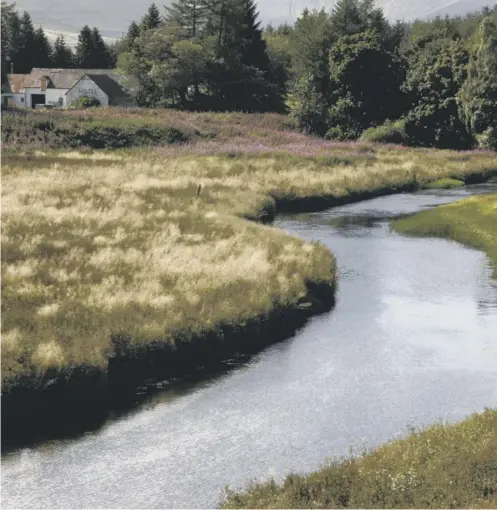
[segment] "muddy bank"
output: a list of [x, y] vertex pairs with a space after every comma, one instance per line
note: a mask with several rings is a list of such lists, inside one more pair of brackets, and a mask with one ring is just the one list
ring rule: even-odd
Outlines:
[[180, 334], [176, 337], [175, 346], [158, 341], [137, 347], [131, 345], [130, 338], [121, 336], [113, 338], [114, 352], [109, 359], [107, 370], [81, 366], [71, 370], [70, 375], [62, 372], [45, 374], [34, 390], [31, 379], [21, 380], [2, 394], [2, 451], [50, 438], [69, 436], [98, 428], [106, 419], [110, 411], [131, 407], [136, 403], [136, 389], [147, 380], [168, 380], [185, 377], [201, 369], [213, 369], [222, 362], [240, 353], [250, 355], [269, 345], [290, 338], [313, 315], [330, 311], [334, 304], [335, 280], [330, 274], [330, 282], [307, 282], [307, 295], [299, 303], [277, 308], [267, 314], [247, 321], [241, 324], [225, 324], [192, 337]]

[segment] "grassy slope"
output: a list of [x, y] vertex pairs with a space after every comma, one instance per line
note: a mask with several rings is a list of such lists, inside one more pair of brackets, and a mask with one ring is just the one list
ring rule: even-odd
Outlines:
[[494, 263], [494, 275], [497, 279], [497, 195], [489, 195], [485, 196], [476, 196], [428, 211], [424, 211], [407, 218], [395, 221], [392, 228], [401, 233], [419, 236], [433, 236], [451, 239], [485, 251]]
[[488, 410], [455, 425], [445, 426], [438, 424], [419, 432], [415, 432], [405, 439], [392, 442], [361, 456], [331, 463], [320, 470], [305, 476], [289, 475], [280, 487], [272, 481], [253, 485], [244, 492], [238, 493], [228, 491], [227, 498], [223, 503], [223, 508], [454, 508], [497, 508], [497, 411]]
[[[110, 335], [124, 333], [132, 338], [132, 345], [159, 340], [173, 345], [178, 333], [184, 338], [212, 328], [218, 323], [237, 323], [269, 312], [279, 304], [297, 303], [306, 292], [306, 283], [330, 281], [334, 276], [334, 259], [327, 250], [317, 244], [305, 244], [272, 228], [246, 221], [274, 212], [276, 201], [322, 197], [331, 205], [334, 198], [356, 199], [366, 192], [391, 192], [448, 177], [470, 178], [497, 172], [497, 159], [493, 153], [458, 153], [327, 142], [289, 131], [285, 119], [277, 116], [193, 115], [174, 113], [175, 122], [216, 124], [216, 139], [193, 145], [111, 152], [56, 152], [4, 153], [2, 183], [3, 227], [2, 258], [3, 319], [2, 326], [2, 382], [10, 386], [22, 375], [30, 376], [34, 383], [49, 369], [70, 369], [81, 364], [105, 369], [114, 349]], [[122, 113], [108, 112], [120, 121]]]

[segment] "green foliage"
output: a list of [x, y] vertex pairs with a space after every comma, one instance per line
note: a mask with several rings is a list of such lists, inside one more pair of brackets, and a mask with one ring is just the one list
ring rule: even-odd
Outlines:
[[361, 141], [376, 143], [386, 143], [406, 145], [410, 145], [410, 141], [405, 132], [405, 121], [402, 119], [395, 121], [386, 120], [382, 125], [376, 127], [372, 127], [363, 132], [360, 138]]
[[67, 46], [63, 35], [59, 35], [56, 39], [54, 45], [52, 56], [52, 62], [55, 68], [69, 68], [73, 66], [74, 60], [74, 56], [71, 48]]
[[292, 116], [296, 119], [299, 127], [306, 133], [314, 133], [323, 136], [326, 132], [327, 121], [326, 108], [326, 103], [322, 93], [317, 90], [316, 81], [313, 75], [307, 75], [298, 79], [294, 87], [288, 102]]
[[71, 108], [80, 109], [96, 107], [100, 106], [100, 102], [95, 97], [81, 96], [76, 100], [72, 103], [70, 105]]
[[427, 184], [423, 187], [426, 189], [450, 189], [460, 187], [465, 185], [464, 181], [458, 179], [448, 178], [443, 178]]
[[390, 118], [397, 118], [402, 114], [404, 106], [404, 97], [399, 90], [404, 77], [402, 66], [396, 57], [385, 48], [378, 34], [372, 30], [358, 34], [340, 38], [332, 47], [330, 54], [330, 100], [331, 106], [328, 113], [329, 136], [333, 137], [340, 133], [340, 138], [358, 138], [365, 129], [381, 123]]
[[155, 29], [160, 27], [162, 23], [162, 18], [160, 14], [159, 10], [155, 3], [152, 3], [144, 17], [142, 19], [140, 25], [140, 29], [144, 31]]
[[50, 67], [52, 63], [52, 49], [50, 44], [42, 28], [40, 27], [34, 32], [34, 48], [35, 50], [32, 55], [33, 63], [33, 67], [44, 67], [42, 68]]
[[109, 49], [103, 40], [98, 29], [95, 27], [91, 30], [89, 26], [85, 25], [82, 29], [78, 37], [78, 41], [75, 56], [75, 63], [77, 67], [85, 69], [100, 68], [106, 69], [111, 68], [114, 66], [113, 58]]
[[478, 145], [482, 148], [497, 150], [497, 22], [489, 17], [482, 21], [479, 30], [479, 40], [475, 51], [471, 59], [469, 76], [460, 94], [460, 100], [462, 116], [471, 132], [477, 141]]
[[457, 96], [467, 76], [467, 65], [469, 58], [468, 52], [463, 43], [458, 39], [434, 38], [422, 38], [415, 44], [408, 57], [409, 63], [406, 82], [404, 88], [412, 100], [412, 106], [406, 117], [406, 133], [415, 144], [430, 147], [464, 149], [472, 147], [472, 139], [460, 117], [458, 109]]

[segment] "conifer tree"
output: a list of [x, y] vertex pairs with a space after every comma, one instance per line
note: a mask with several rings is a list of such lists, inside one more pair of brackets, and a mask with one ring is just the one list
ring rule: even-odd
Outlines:
[[74, 56], [70, 48], [66, 45], [65, 40], [63, 35], [59, 35], [56, 39], [54, 45], [52, 56], [52, 63], [55, 68], [68, 68], [72, 67], [74, 60]]
[[[364, 25], [359, 6], [358, 0], [338, 0], [332, 11], [331, 19], [331, 23], [333, 34], [337, 38], [362, 32], [364, 29]], [[367, 12], [370, 7], [367, 5], [371, 2], [366, 2], [362, 8], [363, 12]]]
[[94, 27], [92, 30], [93, 56], [93, 67], [96, 68], [107, 69], [112, 68], [114, 63], [113, 58], [109, 49], [105, 42], [103, 40], [98, 28]]
[[18, 45], [17, 51], [12, 58], [15, 64], [15, 73], [30, 73], [32, 69], [36, 64], [33, 59], [36, 51], [35, 31], [29, 13], [25, 11], [20, 19], [18, 39], [19, 38], [17, 45]]
[[81, 30], [78, 36], [78, 40], [76, 48], [75, 57], [75, 61], [76, 67], [86, 69], [90, 69], [94, 67], [95, 57], [92, 31], [88, 25], [85, 25]]
[[167, 13], [166, 22], [170, 24], [176, 25], [179, 38], [199, 38], [201, 37], [206, 24], [210, 5], [208, 1], [204, 0], [174, 0], [169, 7], [166, 7]]
[[269, 59], [268, 57], [266, 43], [262, 37], [262, 31], [260, 27], [260, 21], [257, 21], [259, 14], [256, 9], [256, 5], [254, 0], [241, 0], [241, 13], [238, 32], [237, 36], [241, 42], [239, 47], [241, 60], [242, 65], [250, 66], [261, 70], [265, 72], [269, 70]]
[[52, 63], [51, 57], [52, 49], [50, 44], [42, 28], [40, 26], [35, 32], [34, 37], [35, 35], [35, 51], [33, 57], [34, 66], [42, 68], [51, 67]]
[[158, 8], [155, 3], [152, 3], [144, 17], [142, 19], [140, 24], [140, 28], [144, 30], [156, 29], [161, 25], [162, 19]]
[[128, 30], [125, 38], [126, 42], [126, 49], [128, 49], [129, 50], [136, 39], [139, 35], [140, 31], [138, 24], [134, 21], [132, 21], [128, 28]]

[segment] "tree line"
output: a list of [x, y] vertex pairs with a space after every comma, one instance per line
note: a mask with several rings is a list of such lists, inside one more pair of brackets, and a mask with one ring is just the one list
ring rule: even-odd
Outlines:
[[112, 47], [105, 43], [98, 28], [91, 28], [86, 25], [80, 31], [77, 44], [74, 52], [67, 44], [63, 35], [58, 36], [53, 44], [50, 43], [42, 27], [34, 28], [30, 14], [26, 11], [19, 13], [15, 8], [15, 4], [9, 4], [2, 0], [1, 9], [1, 47], [2, 83], [4, 83], [5, 75], [12, 71], [17, 74], [31, 73], [32, 68], [100, 68], [104, 69], [116, 67], [116, 55]]
[[[162, 12], [153, 3], [140, 21], [131, 23], [126, 34], [111, 47], [102, 42], [97, 29], [82, 28], [71, 64], [80, 67], [116, 67], [138, 78], [140, 85], [138, 100], [140, 105], [148, 107], [161, 106], [194, 110], [225, 110], [289, 112], [304, 131], [332, 139], [355, 139], [365, 135], [422, 146], [463, 149], [475, 146], [497, 148], [497, 6], [466, 15], [422, 21], [390, 23], [373, 0], [339, 0], [331, 12], [305, 9], [294, 24], [261, 27], [255, 0], [174, 0]], [[16, 29], [12, 29], [13, 13], [7, 32], [9, 39], [8, 51], [25, 52], [26, 43], [16, 44]], [[22, 28], [23, 40], [42, 39], [42, 29], [34, 30]], [[41, 68], [42, 52], [35, 53], [27, 61]], [[29, 26], [26, 12], [14, 25], [21, 27]], [[57, 42], [49, 54], [55, 67]], [[2, 9], [2, 35], [5, 14]], [[39, 47], [51, 47], [43, 42]]]

